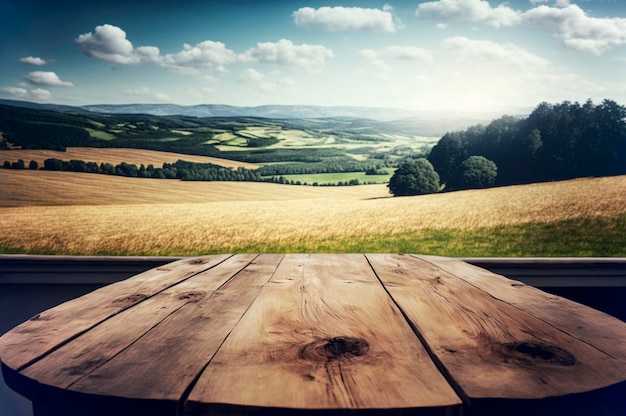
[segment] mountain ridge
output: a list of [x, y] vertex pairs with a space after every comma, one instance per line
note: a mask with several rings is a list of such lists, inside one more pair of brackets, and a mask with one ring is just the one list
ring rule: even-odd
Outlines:
[[[222, 104], [215, 104], [181, 105], [168, 103], [158, 104], [133, 103], [123, 104], [94, 104], [78, 106], [74, 106], [50, 103], [39, 103], [16, 100], [0, 99], [0, 103], [15, 106], [36, 109], [113, 114], [141, 114], [159, 116], [221, 117], [251, 117], [285, 119], [297, 118], [304, 119], [345, 117], [360, 118], [381, 121], [390, 121], [420, 118], [458, 118], [472, 120], [487, 121], [505, 114], [500, 112], [461, 112], [421, 111], [384, 107], [338, 106], [304, 105], [279, 105], [237, 106]], [[512, 109], [515, 115], [526, 115], [530, 109]]]

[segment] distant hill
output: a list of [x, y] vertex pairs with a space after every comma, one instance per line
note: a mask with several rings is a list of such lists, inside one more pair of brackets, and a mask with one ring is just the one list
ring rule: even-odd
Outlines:
[[244, 107], [215, 104], [207, 104], [188, 106], [183, 106], [172, 104], [137, 104], [117, 105], [103, 104], [101, 105], [89, 105], [81, 107], [90, 111], [114, 114], [143, 114], [163, 116], [170, 115], [178, 115], [198, 117], [254, 117], [280, 119], [287, 119], [296, 118], [300, 119], [342, 117], [348, 117], [361, 118], [384, 121], [393, 120], [414, 116], [415, 112], [400, 109], [360, 107], [334, 106], [330, 107], [306, 105], [267, 105], [252, 107]]
[[39, 110], [47, 110], [56, 111], [73, 112], [88, 113], [90, 110], [81, 107], [55, 104], [47, 104], [16, 100], [0, 99], [0, 104], [5, 105], [25, 108]]
[[[346, 168], [362, 171], [367, 167], [382, 165], [386, 159], [418, 154], [425, 155], [440, 136], [423, 133], [424, 125], [413, 128], [410, 122], [396, 123], [353, 117], [300, 118], [269, 118], [245, 116], [196, 117], [181, 115], [158, 116], [145, 114], [107, 113], [88, 111], [83, 108], [46, 105], [23, 102], [10, 102], [9, 106], [0, 100], [0, 149], [32, 149], [65, 151], [68, 147], [133, 148], [221, 158], [251, 163], [296, 162], [312, 162], [326, 165], [317, 167], [316, 171], [344, 172]], [[118, 109], [127, 107], [112, 106]]]
[[[44, 104], [22, 101], [0, 99], [1, 104], [32, 109], [82, 113], [117, 114], [137, 114], [157, 116], [178, 116], [203, 118], [210, 117], [247, 117], [277, 119], [339, 119], [343, 118], [367, 120], [384, 123], [384, 129], [404, 131], [409, 130], [415, 134], [426, 136], [440, 136], [450, 131], [460, 130], [476, 124], [484, 124], [504, 114], [498, 113], [478, 112], [452, 113], [421, 111], [412, 111], [392, 108], [298, 105], [267, 105], [252, 107], [244, 107], [216, 104], [207, 104], [188, 106], [172, 104], [104, 104], [80, 106], [70, 106], [54, 104]], [[531, 110], [518, 109], [508, 115], [527, 115]]]

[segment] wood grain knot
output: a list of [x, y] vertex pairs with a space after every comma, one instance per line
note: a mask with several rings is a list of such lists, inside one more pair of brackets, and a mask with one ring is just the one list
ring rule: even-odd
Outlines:
[[335, 360], [349, 359], [363, 355], [367, 353], [369, 349], [369, 343], [365, 340], [356, 338], [339, 336], [334, 338], [317, 340], [304, 346], [300, 351], [300, 358], [317, 361], [324, 360], [328, 361]]
[[533, 362], [540, 362], [565, 366], [570, 366], [575, 364], [576, 360], [574, 356], [565, 350], [555, 346], [545, 345], [527, 342], [523, 342], [521, 343], [510, 343], [502, 345], [504, 354], [510, 357], [525, 361], [529, 359], [533, 360]]
[[46, 321], [51, 319], [51, 317], [49, 316], [38, 314], [28, 319], [31, 321]]
[[197, 291], [190, 291], [179, 295], [179, 299], [182, 300], [187, 300], [190, 302], [197, 302], [204, 298], [205, 296], [205, 292]]
[[148, 297], [147, 296], [143, 294], [137, 293], [131, 295], [119, 298], [114, 300], [113, 302], [120, 305], [126, 307], [131, 306], [144, 300]]
[[205, 260], [203, 259], [193, 259], [186, 262], [189, 264], [204, 264], [205, 262]]

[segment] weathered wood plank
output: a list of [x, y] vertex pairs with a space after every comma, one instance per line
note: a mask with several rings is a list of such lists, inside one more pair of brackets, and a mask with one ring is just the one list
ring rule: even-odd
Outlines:
[[456, 384], [466, 399], [482, 398], [535, 399], [584, 392], [610, 385], [623, 380], [625, 375], [620, 361], [551, 325], [524, 312], [432, 264], [410, 256], [394, 255], [368, 255], [367, 258], [391, 295], [410, 320], [431, 351], [434, 358], [444, 366], [451, 381]]
[[227, 259], [230, 255], [215, 255], [182, 260], [147, 271], [131, 278], [99, 289], [88, 295], [67, 302], [39, 314], [0, 337], [0, 358], [5, 365], [16, 370], [21, 368], [105, 320], [165, 289], [198, 273], [211, 268]]
[[184, 414], [202, 414], [211, 411], [216, 403], [241, 406], [300, 409], [384, 409], [419, 408], [430, 410], [437, 405], [444, 412], [458, 410], [461, 401], [435, 366], [403, 317], [374, 275], [363, 255], [288, 255], [203, 373], [190, 394]]
[[535, 288], [469, 264], [457, 259], [433, 256], [416, 256], [452, 274], [478, 288], [485, 291], [494, 297], [546, 322], [567, 333], [595, 347], [620, 360], [616, 365], [620, 365], [626, 380], [626, 323], [616, 318], [599, 311], [565, 298], [547, 293]]
[[[110, 360], [71, 385], [70, 390], [87, 394], [145, 400], [158, 400], [165, 404], [178, 404], [189, 386], [213, 356], [226, 337], [256, 297], [263, 286], [271, 277], [282, 259], [283, 255], [266, 255], [254, 259], [255, 255], [236, 255], [230, 261], [240, 263], [228, 271], [215, 268], [173, 288], [173, 295], [179, 292], [186, 293], [190, 289], [197, 294], [194, 302], [188, 303], [176, 310], [168, 317]], [[199, 296], [204, 291], [205, 297]]]
[[[254, 260], [255, 255], [243, 255], [232, 257], [209, 270], [195, 275], [147, 299], [131, 308], [125, 310], [96, 326], [86, 333], [69, 342], [38, 361], [22, 370], [23, 375], [44, 384], [66, 389], [104, 365], [111, 359], [125, 350], [182, 308], [210, 296], [222, 285]], [[169, 270], [174, 270], [177, 265], [168, 265]]]

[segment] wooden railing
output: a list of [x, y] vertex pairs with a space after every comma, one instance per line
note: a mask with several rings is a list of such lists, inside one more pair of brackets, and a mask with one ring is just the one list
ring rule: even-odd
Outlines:
[[[6, 294], [0, 297], [0, 311], [5, 308], [13, 315], [13, 306], [21, 297], [35, 312], [38, 306], [34, 304], [33, 296], [39, 296], [38, 305], [48, 307], [54, 302], [65, 301], [99, 287], [125, 279], [141, 272], [177, 260], [181, 257], [59, 256], [17, 255], [0, 255], [0, 290]], [[626, 297], [626, 258], [463, 258], [469, 263], [507, 277], [590, 306], [626, 321], [626, 305], [623, 301]], [[57, 293], [56, 297], [52, 296], [52, 292]]]
[[[181, 258], [178, 257], [59, 256], [17, 255], [0, 255], [0, 284], [107, 284], [127, 278], [140, 272]], [[467, 262], [536, 287], [626, 287], [626, 258], [462, 258]]]

